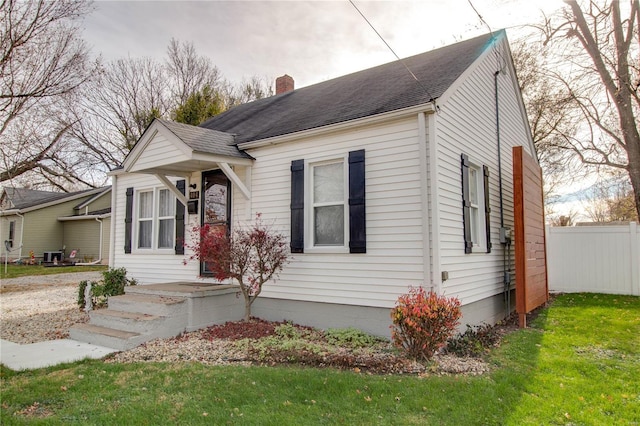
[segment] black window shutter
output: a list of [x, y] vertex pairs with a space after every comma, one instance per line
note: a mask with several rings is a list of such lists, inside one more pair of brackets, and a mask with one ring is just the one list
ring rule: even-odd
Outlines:
[[292, 253], [304, 253], [304, 160], [294, 160], [291, 164], [291, 203], [290, 207], [291, 213], [291, 239], [290, 248]]
[[473, 244], [471, 236], [470, 215], [469, 174], [469, 160], [467, 155], [463, 154], [461, 156], [462, 184], [463, 214], [464, 242], [464, 247], [465, 253], [471, 253], [472, 251]]
[[349, 230], [349, 243], [350, 253], [366, 253], [366, 220], [365, 197], [365, 149], [349, 152]]
[[[175, 254], [184, 255], [185, 222], [185, 206], [178, 200], [176, 200], [175, 232]], [[185, 180], [178, 180], [176, 183], [176, 188], [183, 194], [185, 194], [186, 184]]]
[[133, 197], [134, 189], [131, 187], [126, 189], [126, 194], [125, 217], [125, 238], [124, 253], [131, 253], [132, 245], [132, 227], [133, 205]]
[[487, 165], [483, 166], [484, 184], [484, 190], [485, 212], [485, 221], [486, 235], [487, 253], [491, 253], [492, 243], [491, 245], [490, 222], [490, 216], [491, 210], [490, 206], [489, 189], [489, 169]]

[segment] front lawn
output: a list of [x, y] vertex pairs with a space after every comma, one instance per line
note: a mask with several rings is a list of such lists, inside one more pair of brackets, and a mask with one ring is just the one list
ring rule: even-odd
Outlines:
[[0, 277], [3, 279], [15, 278], [25, 276], [34, 276], [67, 273], [98, 271], [107, 271], [107, 265], [66, 266], [55, 266], [33, 265], [25, 265], [7, 264], [7, 272], [5, 275], [5, 266], [3, 262], [0, 267]]
[[273, 366], [228, 367], [210, 367], [197, 363], [154, 363], [120, 364], [88, 361], [29, 372], [14, 372], [1, 367], [1, 424], [18, 424], [34, 422], [100, 424], [244, 424], [267, 425], [300, 424], [339, 424], [538, 425], [543, 424], [640, 425], [640, 297], [582, 294], [559, 296], [550, 308], [544, 309], [529, 329], [516, 331], [506, 337], [501, 347], [494, 350], [487, 359], [493, 366], [492, 372], [481, 376], [371, 375], [356, 371]]

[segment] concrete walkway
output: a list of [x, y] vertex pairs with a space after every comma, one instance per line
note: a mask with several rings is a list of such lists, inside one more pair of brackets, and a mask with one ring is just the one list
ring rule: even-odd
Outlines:
[[61, 340], [54, 340], [29, 344], [18, 344], [4, 340], [0, 340], [0, 363], [13, 370], [20, 370], [37, 369], [64, 363], [74, 362], [88, 358], [95, 359], [99, 359], [118, 350], [101, 346], [76, 341], [69, 339], [63, 339]]

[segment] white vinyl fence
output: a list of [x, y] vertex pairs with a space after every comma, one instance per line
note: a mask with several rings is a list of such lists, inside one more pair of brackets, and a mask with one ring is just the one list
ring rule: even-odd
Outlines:
[[640, 228], [634, 221], [626, 226], [546, 227], [547, 261], [549, 290], [553, 292], [591, 292], [633, 295], [640, 295]]

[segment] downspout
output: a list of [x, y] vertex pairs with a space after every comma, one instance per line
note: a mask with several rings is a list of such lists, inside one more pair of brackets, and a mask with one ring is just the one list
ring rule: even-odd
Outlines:
[[510, 295], [511, 281], [510, 268], [511, 246], [511, 238], [505, 226], [504, 217], [503, 179], [502, 174], [502, 161], [500, 131], [499, 102], [499, 90], [498, 77], [501, 70], [497, 70], [494, 74], [495, 111], [495, 118], [496, 134], [498, 157], [499, 202], [500, 208], [500, 223], [499, 236], [500, 242], [503, 247], [503, 296], [506, 307], [506, 313], [505, 317], [509, 316], [511, 312], [511, 302]]
[[99, 259], [95, 261], [91, 262], [78, 262], [74, 264], [77, 266], [83, 266], [96, 265], [101, 263], [102, 259], [102, 255], [103, 235], [103, 223], [102, 219], [96, 217], [95, 219], [100, 225], [99, 251]]
[[[497, 144], [498, 154], [498, 167], [499, 189], [500, 215], [500, 223], [501, 229], [504, 228], [504, 218], [503, 195], [502, 167], [501, 154], [500, 124], [499, 119], [499, 104], [498, 81], [498, 77], [501, 71], [497, 70], [494, 74], [495, 109], [496, 131]], [[502, 244], [502, 237], [501, 242]]]
[[24, 217], [20, 212], [16, 212], [16, 215], [21, 218], [21, 225], [20, 238], [20, 242], [18, 254], [18, 258], [20, 259], [22, 258], [23, 238], [25, 223]]

